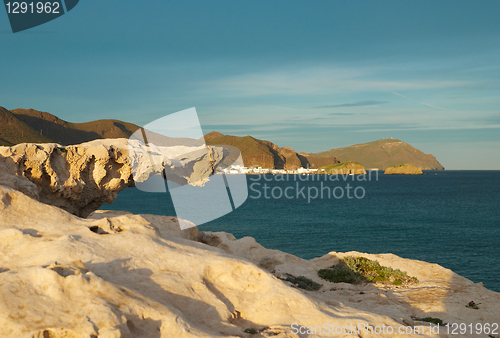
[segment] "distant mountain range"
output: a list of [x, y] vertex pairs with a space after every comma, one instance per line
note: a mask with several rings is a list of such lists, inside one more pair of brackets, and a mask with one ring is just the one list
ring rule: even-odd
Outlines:
[[376, 168], [383, 170], [389, 167], [401, 164], [411, 164], [423, 170], [444, 170], [444, 168], [432, 154], [426, 154], [410, 145], [397, 139], [382, 139], [377, 141], [362, 144], [358, 144], [342, 148], [338, 148], [307, 155], [314, 157], [335, 156], [342, 162], [353, 161], [358, 162], [367, 169]]
[[[318, 153], [298, 153], [288, 146], [281, 148], [269, 141], [260, 140], [250, 136], [241, 137], [221, 134], [217, 132], [212, 132], [204, 136], [207, 145], [229, 145], [234, 146], [240, 150], [246, 166], [259, 166], [265, 168], [293, 170], [302, 167], [318, 168], [348, 161], [358, 162], [366, 168], [377, 168], [383, 170], [392, 166], [405, 163], [414, 165], [424, 170], [443, 170], [444, 168], [433, 155], [426, 154], [408, 144], [396, 139], [385, 139], [363, 144], [359, 144], [343, 148], [338, 148]], [[78, 144], [97, 139], [110, 138], [128, 138], [140, 127], [134, 124], [121, 121], [108, 119], [93, 121], [85, 123], [73, 123], [65, 121], [49, 113], [30, 109], [15, 109], [10, 111], [0, 106], [0, 145], [9, 146], [24, 142], [35, 143], [45, 143], [54, 142], [63, 145]]]

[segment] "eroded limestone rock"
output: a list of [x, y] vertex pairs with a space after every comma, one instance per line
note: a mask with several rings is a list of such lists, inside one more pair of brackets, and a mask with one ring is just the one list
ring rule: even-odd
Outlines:
[[[448, 323], [496, 323], [500, 312], [500, 294], [489, 290], [438, 265], [401, 258], [390, 254], [374, 255], [354, 252], [344, 253], [331, 252], [323, 257], [306, 260], [275, 250], [266, 249], [249, 237], [238, 239], [227, 233], [199, 233], [193, 228], [181, 231], [174, 225], [177, 219], [166, 216], [135, 215], [122, 212], [96, 212], [88, 219], [79, 218], [59, 208], [43, 204], [17, 191], [0, 186], [0, 329], [3, 337], [108, 338], [267, 337], [290, 338], [301, 337], [439, 337], [429, 331], [429, 325], [414, 319], [428, 316], [437, 317]], [[406, 287], [371, 284], [354, 285], [321, 280], [317, 275], [317, 269], [330, 267], [345, 255], [360, 255], [379, 261], [382, 265], [401, 269], [418, 278], [420, 283]], [[325, 331], [325, 324], [359, 329], [362, 324], [377, 327], [410, 328], [423, 327], [422, 334], [368, 334], [364, 331], [334, 335]], [[306, 277], [324, 285], [317, 291], [306, 291], [282, 280], [287, 275]], [[298, 334], [296, 330], [301, 326], [312, 328], [323, 327], [315, 334]], [[480, 305], [478, 311], [465, 307], [471, 300]]]
[[[59, 207], [77, 216], [86, 217], [105, 203], [112, 203], [120, 191], [135, 184], [134, 179], [138, 182], [146, 180], [151, 176], [166, 172], [180, 184], [203, 185], [212, 173], [212, 165], [217, 165], [224, 157], [223, 149], [211, 148], [209, 157], [206, 147], [187, 147], [183, 146], [167, 147], [150, 147], [148, 155], [142, 152], [129, 153], [129, 144], [127, 139], [103, 139], [77, 145], [63, 147], [57, 144], [21, 144], [11, 147], [0, 147], [0, 184], [20, 191], [44, 203]], [[135, 144], [139, 148], [144, 145]], [[152, 164], [160, 162], [160, 166]]]

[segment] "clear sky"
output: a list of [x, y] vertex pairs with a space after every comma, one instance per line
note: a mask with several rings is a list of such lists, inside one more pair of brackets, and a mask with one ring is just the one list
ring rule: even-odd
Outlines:
[[12, 34], [5, 9], [0, 11], [1, 66], [0, 105], [8, 109], [29, 108], [46, 111], [73, 123], [105, 118], [113, 118], [144, 125], [167, 114], [193, 107], [197, 109], [204, 132], [216, 131], [241, 136], [250, 135], [301, 151], [314, 152], [392, 137], [405, 141], [427, 153], [432, 153], [448, 169], [500, 169], [500, 1], [268, 1], [260, 1], [82, 0], [71, 12], [51, 22], [24, 32]]

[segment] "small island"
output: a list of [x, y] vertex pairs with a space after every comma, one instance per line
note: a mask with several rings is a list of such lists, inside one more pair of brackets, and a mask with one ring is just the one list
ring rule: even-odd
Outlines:
[[343, 175], [349, 174], [350, 175], [357, 175], [366, 174], [366, 170], [365, 169], [361, 164], [357, 162], [350, 161], [348, 162], [338, 163], [333, 165], [325, 166], [321, 167], [320, 169], [325, 171], [326, 173], [331, 174], [333, 173]]
[[400, 164], [387, 168], [384, 173], [384, 174], [403, 175], [419, 175], [423, 174], [422, 169], [410, 164]]

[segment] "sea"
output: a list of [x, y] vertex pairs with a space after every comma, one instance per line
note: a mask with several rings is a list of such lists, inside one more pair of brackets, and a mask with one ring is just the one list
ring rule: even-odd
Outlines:
[[[370, 175], [247, 175], [248, 197], [244, 203], [233, 211], [219, 218], [198, 226], [200, 231], [223, 231], [231, 233], [237, 238], [250, 236], [266, 248], [280, 250], [307, 259], [322, 256], [332, 251], [340, 252], [355, 251], [369, 253], [392, 253], [401, 257], [439, 264], [477, 283], [482, 282], [488, 289], [500, 292], [500, 171], [427, 171], [422, 175], [385, 175], [375, 172]], [[113, 204], [105, 204], [100, 208], [106, 210], [125, 210], [129, 212], [176, 216], [170, 193], [149, 193], [140, 191], [136, 188], [128, 188], [119, 194]]]

